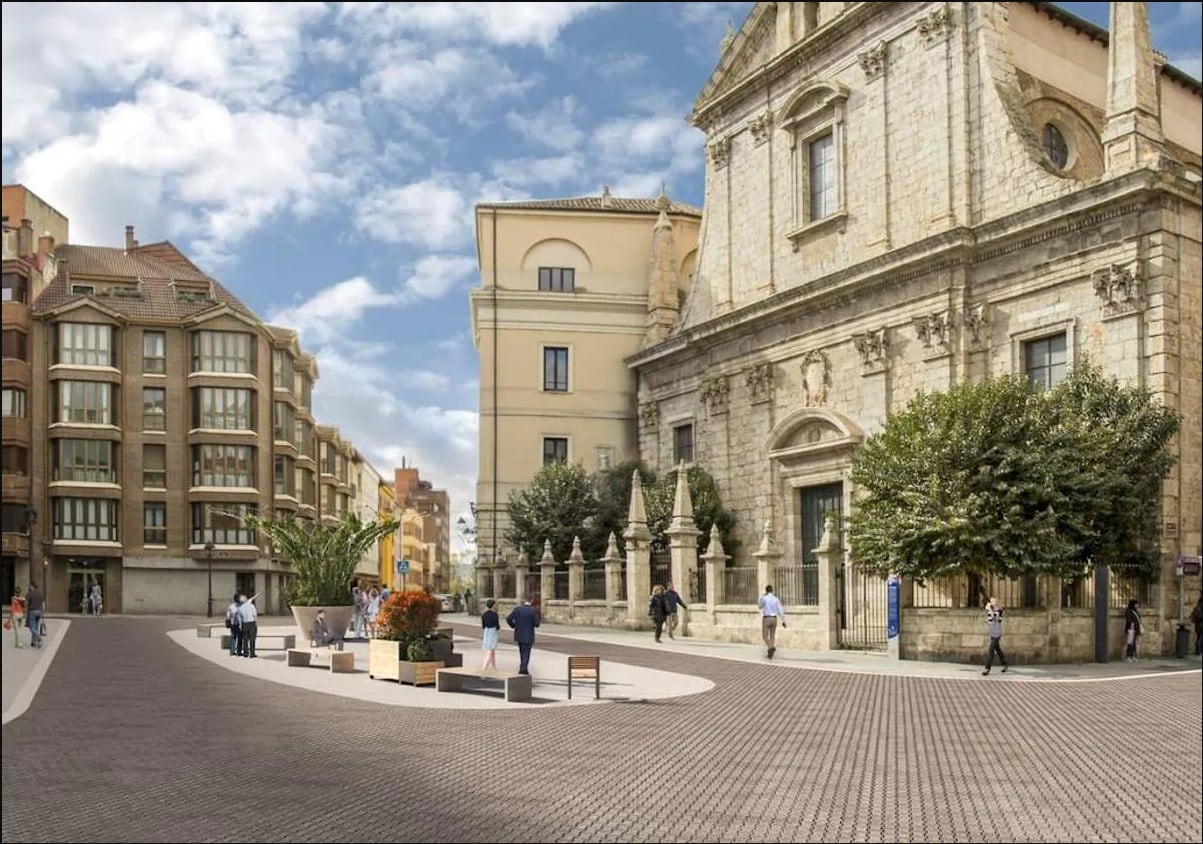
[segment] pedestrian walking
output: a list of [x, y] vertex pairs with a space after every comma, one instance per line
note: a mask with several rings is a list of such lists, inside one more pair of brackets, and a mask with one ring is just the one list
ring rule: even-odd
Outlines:
[[668, 616], [668, 606], [664, 594], [664, 588], [657, 584], [653, 588], [649, 603], [648, 613], [654, 623], [655, 642], [661, 642], [662, 631]]
[[89, 602], [92, 615], [99, 616], [102, 614], [103, 603], [101, 587], [99, 583], [93, 583], [89, 597]]
[[494, 610], [495, 600], [490, 598], [486, 602], [486, 609], [481, 615], [482, 637], [482, 651], [484, 655], [482, 670], [496, 670], [495, 656], [499, 638], [500, 628], [500, 621], [498, 613]]
[[380, 609], [382, 603], [380, 595], [377, 589], [373, 587], [368, 594], [368, 601], [366, 609], [366, 625], [367, 635], [369, 639], [374, 638], [377, 619]]
[[1138, 599], [1130, 599], [1125, 612], [1125, 650], [1124, 661], [1129, 662], [1136, 662], [1137, 641], [1143, 632], [1141, 618], [1138, 608]]
[[30, 631], [30, 647], [41, 648], [43, 635], [43, 618], [45, 603], [43, 594], [35, 583], [31, 582], [26, 593], [26, 624]]
[[675, 639], [674, 631], [678, 625], [678, 607], [689, 609], [675, 588], [671, 580], [666, 583], [664, 595], [668, 611], [667, 626], [667, 632], [671, 639]]
[[1195, 656], [1203, 656], [1203, 594], [1201, 594], [1196, 604], [1191, 613], [1190, 617], [1195, 633]]
[[1002, 666], [1001, 671], [1006, 674], [1008, 668], [1008, 664], [1005, 656], [1000, 646], [1000, 641], [1002, 634], [1003, 608], [997, 604], [996, 598], [991, 596], [986, 606], [986, 624], [988, 628], [989, 644], [983, 675], [990, 675], [994, 657], [996, 653]]
[[514, 640], [519, 649], [520, 659], [519, 674], [529, 674], [529, 661], [532, 648], [535, 641], [535, 630], [540, 624], [540, 611], [534, 607], [529, 598], [524, 603], [515, 606], [507, 616], [507, 623], [514, 631]]
[[240, 641], [241, 625], [238, 612], [239, 608], [239, 595], [235, 594], [227, 608], [225, 621], [229, 634], [229, 656], [241, 655]]
[[9, 626], [13, 629], [14, 643], [16, 648], [22, 648], [24, 646], [21, 640], [20, 629], [23, 624], [25, 617], [25, 599], [21, 594], [20, 586], [15, 586], [10, 603], [10, 613]]
[[242, 594], [238, 610], [241, 631], [240, 640], [240, 655], [249, 658], [256, 658], [255, 650], [257, 631], [257, 612], [254, 602], [259, 595], [249, 598]]
[[785, 620], [783, 605], [773, 591], [773, 585], [766, 585], [765, 592], [758, 601], [758, 605], [762, 618], [762, 638], [766, 647], [767, 658], [772, 659], [776, 649], [775, 644], [776, 630], [779, 621], [783, 629], [787, 627]]
[[366, 601], [364, 593], [358, 585], [352, 587], [352, 602], [353, 606], [352, 629], [353, 638], [359, 639], [362, 635], [364, 622], [364, 612], [366, 608]]

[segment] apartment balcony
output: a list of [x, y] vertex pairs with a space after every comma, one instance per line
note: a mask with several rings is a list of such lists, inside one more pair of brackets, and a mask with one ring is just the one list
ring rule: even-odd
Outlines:
[[23, 532], [6, 532], [2, 533], [2, 551], [5, 556], [27, 556], [29, 548], [29, 538], [27, 534]]
[[[4, 474], [0, 479], [0, 487], [4, 501], [11, 503], [18, 502], [28, 503], [30, 492], [30, 480], [27, 475], [11, 474]], [[9, 442], [7, 429], [5, 431], [5, 443]]]
[[52, 497], [95, 498], [100, 499], [122, 499], [122, 486], [115, 482], [100, 482], [77, 480], [68, 478], [52, 481], [49, 485], [49, 492]]
[[19, 387], [28, 390], [31, 383], [31, 362], [14, 358], [4, 358], [0, 367], [3, 384], [10, 387]]

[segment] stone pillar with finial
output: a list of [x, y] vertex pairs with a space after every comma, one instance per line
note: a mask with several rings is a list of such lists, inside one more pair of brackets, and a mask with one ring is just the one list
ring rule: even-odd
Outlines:
[[[757, 561], [757, 584], [758, 592], [763, 590], [766, 585], [771, 585], [775, 583], [775, 573], [782, 555], [774, 540], [771, 520], [766, 519], [763, 528], [760, 546], [754, 555]], [[780, 586], [775, 586], [779, 599], [780, 597]]]
[[515, 574], [515, 594], [514, 596], [516, 603], [521, 603], [526, 599], [527, 581], [529, 570], [529, 557], [523, 549], [519, 554], [516, 565]]
[[491, 555], [487, 553], [478, 556], [475, 564], [476, 584], [476, 596], [482, 604], [484, 598], [490, 595], [492, 582], [490, 574], [490, 569]]
[[499, 600], [505, 597], [504, 582], [504, 575], [507, 565], [505, 551], [500, 549], [496, 552], [492, 574], [493, 588], [492, 594], [495, 599]]
[[[688, 486], [687, 472], [683, 459], [678, 466], [674, 502], [671, 521], [664, 534], [669, 538], [671, 561], [671, 579], [677, 591], [689, 597], [690, 576], [697, 572], [697, 538], [700, 533], [697, 529], [693, 517], [693, 507]], [[687, 635], [686, 616], [682, 611], [681, 635]]]
[[1107, 92], [1104, 127], [1101, 134], [1106, 175], [1116, 175], [1142, 167], [1156, 167], [1165, 150], [1158, 85], [1159, 69], [1157, 59], [1151, 47], [1147, 2], [1111, 2], [1109, 26]]
[[615, 605], [621, 601], [622, 589], [622, 569], [623, 559], [619, 552], [616, 534], [611, 530], [605, 555], [602, 559], [605, 570], [605, 597], [607, 608], [607, 618], [613, 623]]
[[581, 598], [583, 590], [583, 570], [584, 560], [579, 537], [574, 535], [573, 546], [568, 562], [569, 571], [568, 586], [569, 614], [572, 615], [575, 605]]
[[706, 570], [707, 600], [712, 624], [716, 622], [716, 607], [724, 602], [724, 572], [727, 562], [731, 558], [725, 553], [717, 525], [712, 525], [707, 550], [702, 556]]
[[633, 475], [627, 528], [624, 532], [627, 561], [626, 575], [627, 583], [627, 626], [634, 629], [647, 627], [646, 608], [650, 593], [650, 538], [641, 481], [638, 470], [634, 470]]
[[546, 613], [548, 602], [555, 596], [554, 584], [556, 560], [553, 556], [550, 539], [546, 539], [542, 556], [539, 563], [541, 572], [540, 591], [540, 602], [544, 613]]
[[838, 635], [838, 623], [839, 591], [843, 583], [840, 570], [843, 565], [843, 550], [840, 544], [840, 529], [836, 516], [829, 514], [825, 518], [824, 531], [819, 542], [819, 547], [813, 550], [818, 561], [819, 597], [820, 641], [825, 644], [826, 649], [833, 650], [839, 648]]

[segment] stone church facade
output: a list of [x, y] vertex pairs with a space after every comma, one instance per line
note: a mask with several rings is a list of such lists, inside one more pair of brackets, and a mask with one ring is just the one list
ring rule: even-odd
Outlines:
[[[639, 453], [657, 470], [696, 461], [715, 476], [727, 507], [737, 515], [738, 566], [754, 566], [757, 546], [784, 567], [813, 565], [826, 514], [848, 513], [854, 491], [846, 478], [856, 447], [918, 392], [1013, 372], [1050, 385], [1084, 355], [1127, 382], [1145, 384], [1184, 416], [1174, 471], [1163, 486], [1163, 579], [1145, 599], [1160, 608], [1146, 642], [1166, 648], [1179, 605], [1178, 555], [1200, 553], [1201, 419], [1200, 85], [1150, 49], [1146, 3], [1112, 3], [1110, 34], [1045, 3], [758, 3], [726, 47], [690, 118], [707, 136], [705, 199], [696, 274], [667, 337], [654, 336], [627, 362], [638, 377]], [[982, 643], [973, 587], [949, 585], [934, 621], [908, 591], [903, 655], [962, 655]], [[1034, 659], [1088, 658], [1090, 615], [1074, 616], [1080, 601], [1059, 586], [1034, 584], [1022, 603], [1035, 620], [1012, 630], [1029, 635]], [[799, 644], [837, 645], [799, 625]], [[1184, 584], [1188, 608], [1200, 586], [1188, 577]], [[721, 621], [710, 606], [715, 635]]]

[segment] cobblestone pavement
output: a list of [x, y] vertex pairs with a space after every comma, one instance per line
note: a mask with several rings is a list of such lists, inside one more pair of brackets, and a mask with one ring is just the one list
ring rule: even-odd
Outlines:
[[[709, 677], [717, 687], [706, 694], [651, 702], [519, 711], [414, 710], [348, 701], [234, 674], [182, 650], [162, 633], [189, 624], [189, 620], [110, 618], [74, 623], [29, 712], [3, 728], [3, 841], [875, 841], [1200, 841], [1203, 699], [1199, 673], [1095, 683], [1012, 683], [997, 671], [981, 682], [807, 671], [601, 645], [591, 648], [606, 658]], [[567, 650], [580, 644], [543, 637], [536, 647]]]

